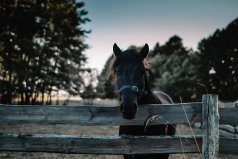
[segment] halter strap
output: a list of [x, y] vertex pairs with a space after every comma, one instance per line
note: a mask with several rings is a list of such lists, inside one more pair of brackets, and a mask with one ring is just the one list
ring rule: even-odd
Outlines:
[[141, 95], [147, 95], [148, 93], [148, 91], [141, 90], [136, 86], [132, 85], [134, 86], [130, 85], [126, 85], [122, 86], [119, 90], [119, 92], [121, 92], [126, 89], [130, 89], [135, 92]]

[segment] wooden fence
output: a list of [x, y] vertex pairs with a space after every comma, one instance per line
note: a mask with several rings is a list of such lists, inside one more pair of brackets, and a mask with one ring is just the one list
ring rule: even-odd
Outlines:
[[[0, 132], [0, 151], [15, 151], [38, 152], [78, 153], [103, 154], [127, 154], [160, 153], [200, 153], [196, 144], [195, 139], [202, 153], [203, 159], [217, 159], [219, 153], [224, 154], [238, 154], [238, 139], [233, 139], [219, 138], [219, 123], [223, 124], [238, 125], [238, 108], [218, 108], [218, 95], [203, 95], [203, 101], [195, 103], [165, 104], [157, 104], [143, 105], [139, 106], [135, 120], [124, 120], [121, 116], [119, 107], [87, 106], [18, 106], [0, 105], [0, 123], [9, 124], [70, 124], [88, 126], [108, 126], [131, 125], [145, 125], [148, 118], [157, 114], [166, 120], [153, 120], [149, 125], [162, 124], [167, 124], [167, 120], [174, 124], [187, 124], [189, 119], [189, 123], [199, 122], [203, 123], [201, 128], [203, 133], [199, 135], [165, 136], [78, 136], [64, 135], [20, 134], [4, 134]], [[183, 143], [183, 150], [181, 147], [181, 139]], [[185, 115], [184, 110], [185, 110], [187, 117]]]

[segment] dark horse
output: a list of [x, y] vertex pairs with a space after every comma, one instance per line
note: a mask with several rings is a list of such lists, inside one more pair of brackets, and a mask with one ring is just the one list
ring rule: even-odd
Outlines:
[[[172, 99], [166, 94], [162, 92], [153, 92], [150, 88], [149, 84], [149, 80], [146, 73], [149, 69], [145, 59], [148, 55], [149, 49], [148, 43], [143, 47], [140, 52], [135, 51], [137, 50], [130, 49], [123, 52], [121, 50], [115, 43], [113, 49], [114, 54], [116, 58], [113, 63], [109, 71], [111, 76], [116, 76], [117, 80], [118, 91], [120, 95], [120, 108], [123, 118], [129, 120], [134, 119], [136, 114], [138, 105], [145, 104], [165, 104], [172, 103]], [[145, 127], [141, 125], [137, 125], [129, 126], [123, 125], [125, 126], [120, 126], [119, 133], [121, 135], [135, 135], [139, 136], [166, 135], [175, 135], [175, 127], [171, 125], [156, 125], [148, 126], [145, 132]], [[169, 154], [140, 154], [126, 155], [125, 153], [124, 158], [127, 159], [168, 159]]]

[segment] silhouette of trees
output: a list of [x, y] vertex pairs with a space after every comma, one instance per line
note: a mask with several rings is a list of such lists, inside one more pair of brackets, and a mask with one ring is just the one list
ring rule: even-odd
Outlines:
[[98, 71], [99, 70], [95, 69], [87, 68], [89, 69], [85, 69], [85, 70], [82, 75], [82, 76], [84, 79], [84, 85], [82, 89], [81, 90], [80, 96], [85, 99], [92, 99], [96, 97], [97, 96], [96, 89], [96, 84], [98, 77]]
[[82, 29], [82, 25], [90, 20], [86, 18], [87, 12], [83, 9], [84, 3], [71, 0], [58, 1], [54, 0], [48, 1], [43, 0], [43, 1], [38, 0], [32, 1], [20, 0], [12, 1], [4, 0], [0, 2], [0, 19], [1, 23], [0, 28], [0, 82], [1, 86], [0, 91], [0, 98], [1, 102], [10, 104], [14, 102], [14, 101], [21, 104], [41, 104], [47, 101], [47, 104], [51, 104], [51, 100], [52, 92], [61, 90], [65, 90], [71, 94], [78, 94], [83, 81], [80, 74], [81, 68], [85, 62], [86, 58], [83, 52], [88, 46], [84, 42], [84, 37], [89, 31]]
[[210, 93], [214, 93], [219, 94], [219, 98], [223, 100], [236, 100], [238, 92], [238, 74], [237, 76], [238, 70], [238, 18], [232, 22], [225, 28], [221, 30], [217, 29], [214, 34], [200, 41], [198, 49], [201, 60], [201, 67], [198, 73], [200, 74], [201, 78], [201, 83], [207, 86], [207, 88]]
[[[179, 96], [183, 97], [183, 101], [192, 101], [201, 99], [201, 94], [208, 92], [218, 94], [221, 100], [236, 100], [238, 92], [238, 78], [237, 74], [238, 70], [238, 19], [236, 19], [228, 25], [225, 29], [215, 31], [214, 34], [201, 40], [198, 47], [199, 52], [194, 52], [193, 50], [185, 48], [180, 37], [176, 36], [171, 37], [163, 46], [157, 43], [153, 49], [150, 52], [148, 59], [153, 73], [154, 73], [155, 81], [153, 84], [155, 90], [161, 90], [167, 92], [176, 102], [180, 102]], [[113, 84], [114, 83], [106, 82], [102, 86], [102, 82], [99, 82], [98, 91], [102, 93], [108, 92], [108, 95], [104, 95], [103, 97], [110, 98], [115, 92]], [[101, 76], [101, 78], [106, 76], [106, 71], [109, 67], [108, 63], [112, 62], [112, 55], [107, 62]], [[131, 47], [137, 49], [137, 47], [133, 46]]]
[[[237, 100], [238, 88], [238, 18], [233, 21], [225, 28], [220, 30], [218, 29], [210, 36], [201, 40], [198, 46], [198, 51], [194, 52], [194, 51], [183, 46], [182, 39], [177, 36], [173, 36], [163, 45], [156, 43], [153, 49], [151, 49], [149, 56], [147, 59], [151, 67], [155, 80], [153, 84], [154, 90], [161, 90], [169, 94], [176, 102], [180, 102], [179, 98], [181, 95], [183, 102], [192, 101], [201, 101], [201, 95], [205, 93], [210, 93], [219, 94], [219, 98], [222, 100]], [[113, 83], [105, 83], [99, 82], [98, 88], [98, 92], [108, 92], [108, 96], [104, 95], [105, 98], [110, 98], [114, 91]], [[112, 60], [112, 55], [107, 62], [101, 76], [102, 77], [106, 77], [106, 71], [109, 67], [108, 63]], [[139, 49], [135, 46], [131, 46], [130, 48]]]
[[188, 101], [197, 100], [198, 95], [199, 91], [196, 84], [197, 76], [197, 71], [199, 63], [199, 59], [196, 53], [193, 52], [193, 50], [184, 47], [181, 38], [175, 35], [168, 40], [165, 44], [161, 46], [157, 43], [154, 48], [151, 52], [151, 56], [154, 58], [150, 58], [149, 62], [151, 66], [155, 78], [154, 87], [155, 90], [161, 90], [169, 94], [176, 102], [180, 102], [179, 96], [183, 97], [183, 101]]
[[[199, 89], [201, 87], [196, 84], [198, 76], [197, 72], [199, 64], [199, 58], [196, 53], [193, 52], [193, 50], [185, 48], [182, 43], [182, 39], [177, 36], [172, 36], [163, 46], [158, 43], [151, 50], [147, 59], [150, 65], [152, 71], [154, 75], [154, 80], [152, 86], [154, 90], [161, 90], [167, 93], [172, 96], [172, 97], [176, 102], [180, 102], [179, 96], [181, 96], [184, 101], [198, 100], [200, 96], [201, 91]], [[116, 90], [113, 81], [105, 79], [108, 77], [108, 70], [111, 63], [113, 59], [113, 55], [111, 55], [107, 61], [103, 70], [99, 78], [99, 83], [97, 87], [97, 93], [99, 97], [104, 98], [112, 98], [116, 97]], [[128, 47], [139, 51], [142, 47], [132, 46]]]
[[96, 89], [97, 91], [97, 96], [101, 98], [109, 98], [111, 99], [116, 97], [115, 88], [115, 82], [114, 80], [109, 78], [108, 71], [114, 58], [114, 57], [113, 53], [108, 59], [106, 62], [104, 67], [101, 73], [98, 78], [98, 84]]

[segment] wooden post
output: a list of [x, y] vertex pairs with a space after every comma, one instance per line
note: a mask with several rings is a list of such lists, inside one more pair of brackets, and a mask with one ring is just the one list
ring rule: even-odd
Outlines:
[[202, 159], [218, 159], [219, 155], [219, 122], [218, 103], [218, 97], [217, 95], [207, 94], [205, 95], [203, 95], [202, 102], [202, 114], [203, 118], [202, 119], [204, 131], [203, 140], [202, 150], [203, 154], [201, 155], [203, 155]]

